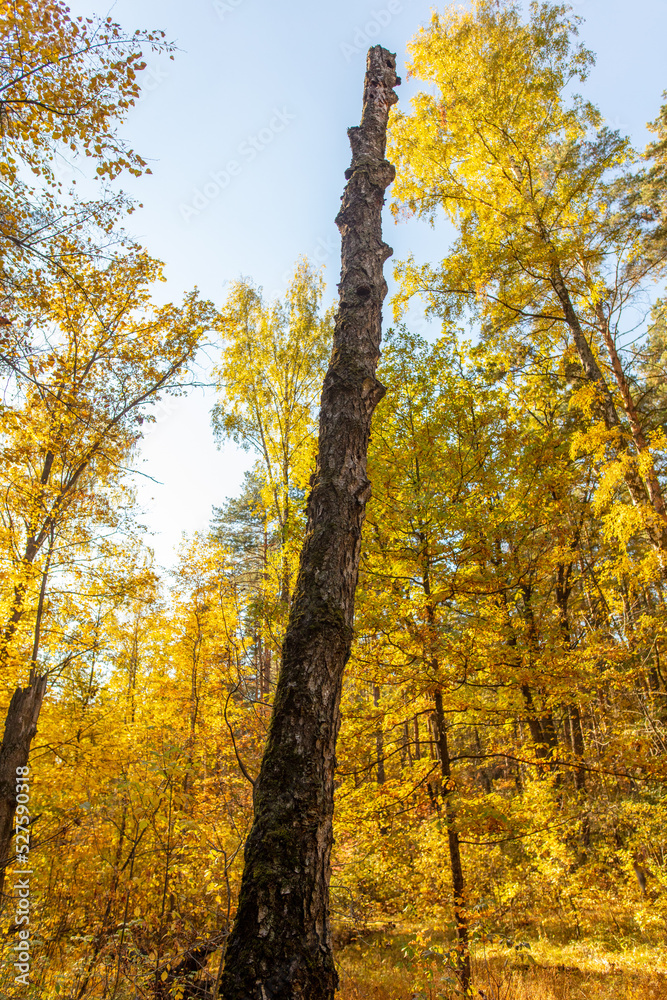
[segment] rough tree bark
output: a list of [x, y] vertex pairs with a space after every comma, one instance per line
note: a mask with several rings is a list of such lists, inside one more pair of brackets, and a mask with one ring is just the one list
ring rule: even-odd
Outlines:
[[16, 773], [18, 767], [25, 767], [28, 762], [31, 742], [36, 732], [38, 719], [46, 688], [47, 675], [37, 676], [33, 670], [30, 676], [29, 685], [24, 689], [19, 687], [15, 690], [8, 710], [2, 744], [0, 748], [0, 908], [2, 907], [5, 872], [14, 855], [11, 846], [14, 816], [16, 809]]
[[317, 465], [308, 502], [306, 534], [288, 622], [267, 745], [254, 790], [254, 821], [245, 847], [245, 863], [236, 920], [228, 943], [220, 993], [225, 1000], [332, 1000], [337, 985], [328, 909], [335, 755], [342, 676], [350, 651], [363, 518], [370, 491], [365, 465], [372, 414], [385, 390], [375, 377], [381, 336], [381, 306], [387, 290], [382, 266], [392, 251], [381, 239], [381, 212], [386, 188], [394, 178], [394, 167], [385, 159], [387, 116], [396, 96], [395, 56], [377, 45], [368, 52], [361, 125], [347, 130], [353, 152], [341, 209], [336, 221], [342, 234], [342, 267], [333, 351], [322, 394]]
[[[0, 911], [3, 903], [3, 891], [6, 869], [13, 857], [11, 847], [14, 817], [16, 810], [16, 768], [27, 766], [32, 741], [37, 731], [37, 725], [46, 689], [47, 675], [38, 675], [37, 660], [39, 652], [41, 628], [45, 605], [47, 583], [55, 538], [55, 533], [52, 527], [45, 566], [43, 570], [35, 621], [31, 664], [28, 686], [24, 689], [17, 687], [10, 703], [6, 719], [3, 740], [0, 746]], [[6, 664], [9, 653], [8, 642], [12, 634], [6, 630], [0, 654], [0, 665]], [[14, 629], [20, 619], [19, 615], [14, 624]]]

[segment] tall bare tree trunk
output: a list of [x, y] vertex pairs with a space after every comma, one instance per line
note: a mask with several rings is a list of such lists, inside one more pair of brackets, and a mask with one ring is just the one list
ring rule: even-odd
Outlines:
[[387, 290], [382, 266], [392, 251], [381, 239], [381, 213], [385, 190], [394, 178], [394, 169], [385, 159], [387, 116], [396, 96], [395, 56], [377, 45], [368, 54], [361, 125], [348, 131], [353, 154], [341, 210], [336, 220], [342, 235], [342, 268], [332, 356], [322, 392], [317, 467], [308, 501], [306, 534], [290, 610], [267, 745], [254, 792], [254, 821], [245, 847], [245, 864], [236, 919], [228, 943], [220, 993], [228, 1000], [332, 1000], [337, 984], [328, 911], [335, 752], [343, 671], [350, 653], [363, 519], [371, 488], [365, 471], [372, 413], [385, 391], [375, 376], [381, 336], [381, 306]]
[[46, 688], [47, 680], [46, 674], [38, 677], [33, 669], [30, 675], [29, 685], [24, 689], [18, 687], [13, 694], [7, 714], [3, 739], [0, 749], [0, 908], [2, 907], [5, 872], [13, 857], [11, 846], [14, 816], [16, 809], [16, 782], [17, 768], [24, 768], [28, 763], [31, 742], [36, 732], [38, 719]]

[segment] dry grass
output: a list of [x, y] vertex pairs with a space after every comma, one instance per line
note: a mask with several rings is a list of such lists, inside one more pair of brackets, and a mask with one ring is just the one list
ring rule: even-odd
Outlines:
[[[473, 955], [474, 985], [473, 996], [478, 1000], [667, 1000], [667, 950], [659, 944], [650, 945], [626, 940], [613, 947], [598, 941], [590, 940], [562, 944], [539, 940], [531, 943], [530, 951], [520, 952], [496, 945], [478, 946]], [[427, 948], [414, 958], [406, 957], [403, 951], [411, 935], [397, 931], [388, 934], [377, 932], [338, 951], [338, 960], [342, 1000], [462, 1000], [446, 962], [437, 955], [429, 955]]]

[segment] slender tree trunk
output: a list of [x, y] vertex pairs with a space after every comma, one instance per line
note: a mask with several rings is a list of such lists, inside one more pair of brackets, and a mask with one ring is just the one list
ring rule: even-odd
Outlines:
[[411, 768], [413, 763], [411, 748], [411, 740], [410, 738], [409, 723], [406, 719], [403, 725], [403, 733], [401, 757], [401, 766], [405, 768], [406, 762]]
[[[53, 519], [47, 517], [39, 531], [32, 518], [32, 526], [28, 528], [28, 535], [24, 552], [20, 567], [21, 572], [26, 573], [35, 560], [46, 538], [50, 536], [50, 544], [46, 572], [47, 576], [54, 542], [55, 527]], [[25, 599], [27, 587], [25, 578], [15, 585], [12, 607], [0, 645], [0, 669], [5, 667], [9, 657], [9, 648], [25, 610]], [[48, 484], [51, 474], [54, 458], [53, 452], [49, 450], [46, 455], [39, 484], [44, 487]], [[37, 642], [39, 641], [37, 630]], [[43, 586], [45, 578], [43, 575]]]
[[[376, 723], [376, 747], [377, 769], [377, 784], [383, 784], [386, 779], [384, 761], [384, 749], [382, 723], [380, 718]], [[373, 688], [373, 700], [374, 708], [379, 708], [380, 698], [380, 687], [376, 683]]]
[[459, 973], [462, 992], [466, 994], [470, 987], [471, 975], [468, 923], [465, 907], [465, 888], [456, 813], [451, 797], [453, 786], [451, 779], [451, 769], [442, 694], [438, 688], [434, 696], [435, 710], [434, 715], [435, 731], [442, 776], [442, 793], [445, 805], [445, 816], [447, 828], [454, 899], [454, 914], [456, 926], [457, 944], [459, 955]]
[[[434, 741], [435, 758], [441, 763], [441, 792], [444, 803], [453, 891], [453, 910], [456, 928], [458, 956], [459, 954], [458, 971], [462, 991], [467, 995], [470, 987], [471, 975], [468, 922], [465, 906], [465, 889], [456, 813], [451, 797], [453, 786], [451, 779], [451, 768], [443, 703], [442, 691], [438, 686], [434, 694], [434, 711], [430, 718]], [[438, 631], [435, 606], [432, 600], [430, 550], [428, 535], [420, 531], [422, 584], [427, 601], [426, 605], [428, 626], [428, 655], [432, 677], [440, 676], [440, 667], [435, 644]], [[439, 803], [436, 792], [429, 781], [428, 790], [435, 808], [440, 811]]]
[[322, 394], [317, 465], [308, 502], [306, 534], [289, 615], [267, 744], [254, 792], [254, 820], [245, 848], [245, 863], [235, 923], [229, 939], [220, 993], [225, 1000], [332, 1000], [337, 985], [329, 918], [329, 888], [335, 752], [343, 671], [350, 653], [363, 520], [370, 491], [366, 463], [372, 413], [385, 391], [375, 377], [381, 334], [381, 305], [387, 290], [382, 267], [392, 250], [381, 240], [381, 212], [386, 188], [394, 178], [394, 169], [385, 159], [386, 131], [389, 109], [396, 99], [395, 55], [376, 45], [368, 53], [361, 126], [349, 130], [353, 158], [337, 223], [342, 233], [342, 269], [332, 355]]
[[29, 685], [24, 689], [17, 687], [11, 700], [6, 719], [3, 741], [0, 747], [0, 907], [3, 899], [2, 893], [6, 869], [13, 857], [11, 846], [14, 816], [16, 809], [16, 780], [17, 768], [27, 767], [31, 742], [36, 732], [38, 719], [46, 688], [47, 675], [38, 676], [34, 670], [30, 674]]
[[580, 712], [578, 707], [574, 702], [568, 706], [570, 717], [572, 745], [573, 754], [580, 765], [575, 772], [575, 787], [577, 791], [584, 791], [586, 784], [586, 772], [582, 763], [585, 750], [584, 738]]
[[[568, 604], [572, 588], [571, 577], [573, 562], [559, 563], [557, 569], [555, 596], [558, 612], [559, 626], [564, 647], [569, 652], [572, 648], [572, 643], [569, 619]], [[584, 739], [580, 713], [577, 704], [573, 702], [568, 705], [568, 712], [572, 751], [579, 764], [574, 774], [575, 787], [577, 791], [584, 791], [586, 782], [586, 772], [583, 766], [584, 746]], [[572, 546], [573, 552], [578, 542], [578, 538]]]
[[259, 698], [263, 701], [270, 701], [271, 675], [271, 653], [262, 631], [266, 617], [266, 606], [265, 583], [268, 576], [268, 533], [266, 520], [264, 520], [263, 529], [263, 568], [262, 597], [262, 616], [258, 624], [259, 660], [259, 669], [260, 673], [259, 684]]
[[547, 744], [547, 738], [543, 730], [542, 724], [535, 707], [530, 686], [526, 683], [521, 684], [521, 692], [527, 712], [527, 720], [532, 739], [535, 746], [537, 756], [543, 759], [547, 759], [549, 755]]
[[[482, 765], [478, 768], [479, 777], [482, 784], [485, 794], [490, 795], [493, 790], [493, 783], [486, 766]], [[477, 726], [475, 726], [474, 729], [475, 741], [475, 745], [481, 760], [484, 755], [484, 751]]]
[[[622, 428], [620, 418], [610, 390], [604, 375], [585, 336], [555, 255], [553, 244], [543, 232], [543, 237], [554, 255], [551, 267], [551, 282], [561, 304], [566, 322], [572, 333], [581, 364], [587, 379], [596, 387], [599, 405], [607, 430], [617, 430], [617, 449], [623, 453], [629, 450], [628, 434]], [[656, 513], [655, 519], [644, 517], [644, 528], [659, 557], [664, 576], [667, 576], [667, 513], [661, 489], [652, 461], [649, 456], [645, 483], [633, 462], [627, 467], [624, 476], [633, 504], [639, 508], [650, 505]], [[609, 353], [612, 366], [631, 428], [633, 442], [639, 455], [647, 452], [647, 445], [631, 395], [609, 330], [607, 318], [600, 302], [596, 309], [602, 335]]]
[[555, 255], [551, 265], [551, 283], [561, 304], [566, 322], [572, 334], [579, 359], [587, 379], [596, 386], [599, 402], [607, 429], [620, 426], [619, 416], [603, 373], [587, 340], [574, 307], [551, 241], [548, 236], [544, 236], [546, 243]]
[[290, 593], [289, 562], [287, 548], [290, 512], [289, 507], [289, 495], [288, 472], [286, 467], [284, 473], [285, 480], [283, 522], [281, 533], [281, 582], [280, 601], [285, 607], [289, 607]]
[[[539, 713], [535, 704], [530, 686], [526, 680], [519, 685], [527, 714], [526, 719], [535, 749], [536, 756], [547, 761], [558, 744], [555, 738], [555, 730], [552, 717], [550, 726], [544, 713]], [[501, 597], [507, 635], [506, 643], [509, 648], [519, 671], [521, 667], [521, 656], [518, 647], [518, 643], [508, 605], [507, 597], [505, 593]]]
[[609, 355], [615, 379], [622, 399], [623, 407], [629, 422], [635, 447], [644, 467], [643, 477], [649, 501], [657, 516], [655, 525], [651, 526], [651, 539], [661, 552], [667, 554], [667, 510], [661, 486], [657, 476], [639, 414], [634, 402], [609, 325], [609, 320], [601, 300], [596, 305], [596, 312], [603, 339]]
[[[431, 715], [428, 719], [428, 725], [429, 739], [428, 743], [431, 761], [439, 761], [439, 754], [436, 740], [434, 719]], [[429, 780], [427, 783], [427, 789], [429, 797], [434, 813], [440, 815], [441, 808], [437, 782], [433, 782]]]
[[[521, 611], [527, 630], [528, 647], [530, 652], [531, 672], [539, 656], [539, 645], [538, 634], [532, 602], [532, 584], [522, 584], [521, 589], [523, 599]], [[558, 740], [552, 710], [544, 711], [539, 721], [539, 725], [546, 750], [546, 756], [550, 757], [556, 754], [558, 747]], [[532, 696], [526, 683], [522, 688], [527, 707], [532, 706]], [[542, 689], [539, 694], [543, 695]]]

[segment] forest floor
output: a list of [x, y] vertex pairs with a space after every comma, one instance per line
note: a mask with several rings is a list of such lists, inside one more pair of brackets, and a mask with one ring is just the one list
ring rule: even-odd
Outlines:
[[[593, 936], [566, 943], [540, 937], [517, 945], [500, 942], [476, 945], [473, 951], [473, 996], [478, 1000], [667, 1000], [667, 946], [658, 942], [650, 943], [627, 936], [612, 941], [606, 934], [598, 938]], [[435, 933], [420, 938], [422, 943], [415, 947], [415, 935], [397, 928], [367, 932], [359, 939], [337, 950], [341, 1000], [460, 1000], [462, 994], [456, 990], [453, 973], [447, 961], [448, 944]]]

